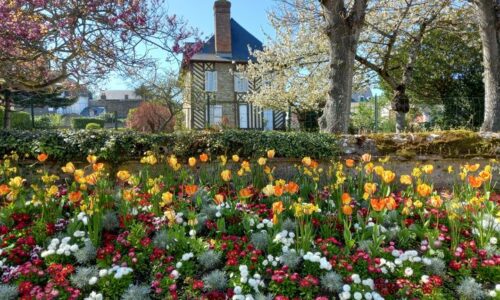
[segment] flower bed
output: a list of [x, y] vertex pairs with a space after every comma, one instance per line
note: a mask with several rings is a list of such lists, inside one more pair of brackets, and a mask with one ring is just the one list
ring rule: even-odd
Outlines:
[[[286, 181], [273, 176], [275, 151], [271, 149], [255, 160], [246, 160], [239, 157], [211, 157], [205, 153], [186, 159], [184, 166], [175, 156], [157, 156], [149, 152], [140, 160], [144, 167], [139, 171], [120, 170], [110, 175], [97, 156], [89, 155], [87, 165], [79, 169], [71, 162], [61, 164], [62, 175], [51, 174], [46, 164], [50, 156], [38, 154], [36, 167], [38, 176], [21, 178], [16, 153], [6, 158], [0, 163], [0, 276], [0, 294], [2, 299], [348, 299], [494, 299], [500, 296], [500, 255], [497, 245], [500, 229], [499, 197], [493, 193], [492, 174], [500, 171], [494, 161], [489, 165], [467, 164], [455, 170], [449, 168], [449, 176], [455, 177], [454, 184], [443, 190], [435, 190], [430, 178], [435, 166], [427, 165], [416, 166], [409, 174], [396, 174], [387, 168], [387, 160], [376, 160], [366, 153], [357, 160], [349, 159], [322, 167], [310, 157], [303, 158], [293, 179]], [[162, 170], [158, 176], [152, 174], [153, 166]]]

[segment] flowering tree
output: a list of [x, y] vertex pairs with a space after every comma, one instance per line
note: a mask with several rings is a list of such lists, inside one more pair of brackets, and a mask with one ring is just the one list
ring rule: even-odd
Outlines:
[[328, 44], [326, 36], [321, 29], [323, 22], [320, 17], [321, 12], [318, 2], [314, 0], [295, 0], [292, 5], [283, 1], [278, 8], [269, 12], [269, 20], [276, 31], [276, 39], [269, 39], [264, 51], [253, 51], [256, 62], [249, 62], [246, 70], [246, 76], [251, 80], [264, 77], [264, 83], [260, 89], [255, 91], [248, 96], [247, 100], [261, 106], [284, 111], [289, 109], [297, 114], [313, 110], [318, 112], [324, 105], [328, 90]]
[[485, 109], [484, 122], [481, 129], [485, 131], [500, 131], [500, 0], [471, 0], [476, 9], [477, 15], [477, 19], [480, 29], [483, 47], [483, 62], [485, 69], [484, 75], [485, 91]]
[[[166, 52], [165, 58], [170, 60], [175, 58], [176, 54], [184, 52], [188, 58], [199, 47], [199, 43], [184, 43], [196, 33], [186, 26], [185, 22], [174, 16], [169, 16], [162, 8], [164, 4], [162, 0], [139, 1], [133, 0], [108, 1], [104, 0], [79, 1], [75, 0], [64, 1], [56, 0], [10, 0], [0, 2], [0, 76], [3, 80], [1, 91], [32, 90], [44, 88], [67, 78], [73, 78], [80, 82], [91, 82], [103, 77], [111, 71], [125, 72], [154, 63], [147, 53], [153, 48], [160, 49]], [[8, 125], [8, 114], [12, 100], [3, 93], [3, 101], [6, 108], [6, 125]]]
[[135, 109], [130, 112], [127, 121], [127, 127], [138, 131], [156, 133], [164, 131], [173, 131], [175, 124], [175, 119], [173, 119], [173, 115], [167, 107], [155, 102], [143, 101], [139, 107]]
[[[407, 0], [396, 1], [385, 0], [378, 2], [370, 8], [370, 12], [367, 15], [367, 29], [363, 32], [360, 44], [360, 48], [356, 55], [356, 60], [370, 70], [376, 73], [383, 82], [391, 88], [393, 94], [392, 109], [397, 113], [396, 132], [403, 131], [405, 124], [405, 115], [411, 109], [407, 89], [412, 79], [414, 66], [421, 50], [421, 46], [425, 36], [439, 23], [445, 15], [449, 14], [451, 10], [451, 1]], [[405, 56], [397, 55], [402, 46], [407, 47]]]

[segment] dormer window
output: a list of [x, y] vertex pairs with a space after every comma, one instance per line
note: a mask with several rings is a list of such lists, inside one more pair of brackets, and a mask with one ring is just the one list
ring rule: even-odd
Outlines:
[[125, 100], [129, 100], [129, 95], [127, 94], [125, 94]]

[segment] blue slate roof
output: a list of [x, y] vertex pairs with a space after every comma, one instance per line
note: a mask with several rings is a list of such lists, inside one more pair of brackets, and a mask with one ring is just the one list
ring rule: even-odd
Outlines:
[[208, 41], [204, 43], [203, 48], [190, 59], [193, 61], [204, 61], [227, 62], [235, 61], [236, 62], [246, 62], [254, 59], [250, 54], [249, 47], [253, 50], [263, 50], [263, 43], [260, 41], [245, 29], [233, 19], [231, 17], [231, 28], [232, 48], [232, 52], [231, 56], [225, 55], [222, 56], [217, 54], [215, 50], [215, 36], [212, 36]]

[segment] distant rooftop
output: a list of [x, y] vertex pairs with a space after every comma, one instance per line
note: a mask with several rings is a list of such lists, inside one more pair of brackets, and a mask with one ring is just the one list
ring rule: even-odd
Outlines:
[[96, 98], [96, 100], [103, 99], [103, 96], [105, 96], [104, 99], [109, 100], [140, 100], [141, 98], [140, 96], [136, 95], [134, 90], [104, 90], [100, 92], [100, 93]]
[[249, 49], [256, 50], [263, 50], [263, 43], [250, 33], [239, 24], [235, 20], [231, 18], [231, 29], [232, 51], [231, 56], [217, 54], [215, 50], [215, 36], [212, 36], [208, 41], [204, 43], [203, 48], [190, 59], [193, 61], [203, 61], [226, 62], [247, 62], [254, 59], [251, 55]]

